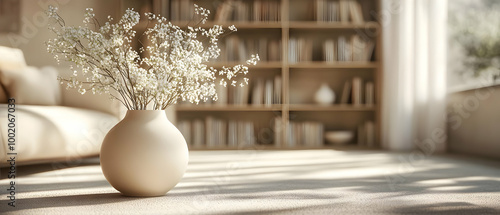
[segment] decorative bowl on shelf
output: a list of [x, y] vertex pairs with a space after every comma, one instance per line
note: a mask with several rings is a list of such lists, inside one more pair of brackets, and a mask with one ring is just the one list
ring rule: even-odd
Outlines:
[[354, 136], [354, 132], [349, 130], [338, 130], [334, 131], [329, 131], [325, 132], [325, 138], [328, 143], [338, 145], [343, 145], [347, 144], [351, 142]]

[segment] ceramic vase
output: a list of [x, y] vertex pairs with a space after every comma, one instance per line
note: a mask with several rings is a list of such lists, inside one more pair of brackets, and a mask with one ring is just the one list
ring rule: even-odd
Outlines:
[[335, 94], [333, 90], [325, 83], [322, 83], [320, 87], [316, 93], [315, 94], [314, 99], [316, 103], [326, 105], [334, 103], [335, 99]]
[[128, 110], [123, 120], [113, 127], [105, 137], [101, 149], [100, 160], [103, 173], [108, 182], [116, 189], [124, 195], [129, 196], [160, 196], [165, 194], [175, 186], [181, 179], [187, 167], [188, 161], [188, 150], [186, 142], [183, 136], [180, 132], [168, 119], [164, 110]]

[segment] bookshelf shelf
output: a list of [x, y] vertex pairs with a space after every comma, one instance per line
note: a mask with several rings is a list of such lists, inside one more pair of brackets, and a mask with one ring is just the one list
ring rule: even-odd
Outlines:
[[359, 106], [347, 105], [329, 105], [325, 106], [323, 105], [307, 104], [294, 104], [289, 106], [289, 110], [292, 111], [374, 111], [377, 109], [373, 106], [367, 106], [363, 105]]
[[379, 66], [377, 62], [301, 62], [297, 63], [289, 64], [289, 68], [311, 69], [320, 69], [324, 68], [333, 69], [374, 69], [379, 67]]
[[272, 145], [256, 145], [252, 146], [236, 146], [216, 147], [197, 147], [189, 146], [189, 150], [198, 150], [202, 151], [207, 150], [276, 150], [283, 149]]
[[[238, 31], [220, 40], [221, 55], [219, 61], [207, 63], [209, 67], [219, 68], [243, 64], [250, 54], [259, 54], [262, 60], [256, 66], [249, 66], [249, 85], [244, 87], [216, 89], [220, 96], [218, 101], [197, 105], [180, 104], [175, 107], [177, 118], [176, 126], [182, 131], [187, 131], [186, 135], [190, 150], [233, 150], [258, 149], [269, 150], [290, 149], [373, 150], [380, 146], [380, 117], [382, 53], [380, 36], [381, 26], [379, 22], [381, 0], [206, 0], [119, 0], [121, 13], [127, 8], [141, 9], [141, 13], [148, 11], [160, 14], [182, 28], [197, 23], [177, 20], [188, 20], [193, 15], [191, 11], [193, 2], [211, 11], [211, 20], [198, 26], [208, 28], [216, 24], [224, 26], [236, 25]], [[324, 132], [336, 130], [352, 130], [356, 137], [347, 145], [330, 145], [323, 138]], [[319, 86], [326, 83], [335, 93], [337, 100], [336, 104], [326, 106], [314, 104], [314, 98]], [[147, 21], [142, 21], [134, 28], [140, 32], [146, 28]], [[250, 141], [247, 137], [255, 138]]]
[[268, 145], [260, 145], [252, 146], [244, 147], [246, 146], [236, 147], [194, 147], [190, 146], [189, 149], [192, 150], [201, 150], [199, 151], [208, 150], [281, 150], [285, 149], [290, 150], [309, 150], [326, 149], [343, 151], [350, 150], [379, 150], [373, 147], [359, 146], [354, 143], [348, 143], [344, 145], [334, 145], [326, 144], [323, 146], [314, 147], [310, 146], [295, 146], [291, 147], [289, 146], [279, 147]]
[[177, 105], [176, 108], [177, 111], [182, 111], [186, 112], [191, 111], [241, 111], [281, 111], [283, 106], [279, 105], [273, 105], [269, 106], [261, 105], [197, 105], [199, 106], [191, 105]]
[[[254, 68], [257, 69], [278, 69], [282, 68], [282, 61], [270, 62], [261, 61], [256, 65], [247, 65], [249, 68], [250, 69]], [[229, 67], [240, 64], [246, 65], [245, 63], [243, 62], [212, 62], [207, 64], [207, 65], [215, 68], [220, 68], [224, 66], [227, 67]]]
[[[225, 27], [232, 25], [234, 25], [239, 29], [277, 29], [282, 28], [282, 23], [280, 22], [235, 22], [221, 22], [207, 21], [207, 22], [203, 24], [199, 23], [199, 27], [205, 28], [209, 28], [214, 26], [215, 24], [224, 26]], [[182, 27], [184, 26], [197, 24], [195, 22], [183, 21], [172, 21], [172, 24]]]
[[377, 29], [380, 25], [376, 22], [354, 23], [327, 22], [317, 21], [294, 21], [289, 23], [289, 28], [292, 29]]

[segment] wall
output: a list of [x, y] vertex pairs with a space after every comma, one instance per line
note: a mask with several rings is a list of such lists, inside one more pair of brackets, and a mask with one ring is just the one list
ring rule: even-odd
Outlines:
[[67, 25], [82, 25], [83, 16], [86, 8], [90, 7], [94, 8], [97, 20], [105, 20], [108, 15], [115, 17], [118, 13], [119, 1], [115, 0], [108, 1], [98, 0], [25, 0], [21, 2], [21, 31], [17, 34], [0, 34], [0, 45], [5, 46], [19, 48], [23, 50], [27, 64], [32, 66], [36, 66], [57, 65], [51, 54], [47, 53], [45, 43], [48, 39], [53, 37], [53, 33], [48, 30], [47, 25], [48, 20], [44, 12], [48, 7], [48, 5], [58, 6], [60, 14], [65, 20]]
[[483, 157], [500, 158], [500, 85], [497, 85], [469, 90], [465, 90], [449, 94], [448, 101], [449, 108], [448, 113], [448, 135], [449, 151], [451, 152], [483, 156]]

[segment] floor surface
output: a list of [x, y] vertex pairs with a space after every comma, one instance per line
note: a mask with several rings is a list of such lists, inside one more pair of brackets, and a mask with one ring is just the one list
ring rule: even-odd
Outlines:
[[[96, 159], [80, 160], [70, 163], [56, 163], [18, 167], [18, 177], [16, 181], [16, 208], [9, 207], [6, 192], [9, 181], [5, 179], [0, 180], [1, 195], [0, 210], [2, 214], [199, 214], [500, 214], [500, 162], [483, 160], [459, 156], [430, 156], [414, 153], [391, 153], [380, 151], [345, 151], [323, 150], [281, 151], [259, 151], [239, 150], [237, 151], [195, 151], [190, 153], [190, 163], [187, 172], [181, 182], [165, 196], [149, 198], [136, 198], [122, 196], [108, 184], [103, 175]], [[139, 174], [153, 174], [135, 170]], [[4, 170], [1, 177], [5, 177]]]

